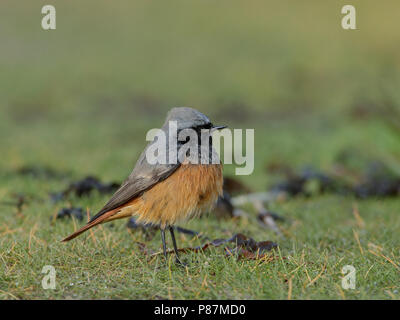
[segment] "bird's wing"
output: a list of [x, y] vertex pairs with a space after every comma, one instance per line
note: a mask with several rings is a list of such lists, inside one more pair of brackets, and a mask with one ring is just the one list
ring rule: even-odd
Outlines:
[[139, 158], [132, 172], [128, 178], [114, 194], [106, 204], [96, 215], [91, 218], [90, 223], [104, 214], [123, 205], [141, 194], [159, 182], [169, 177], [180, 165], [180, 163], [174, 164], [156, 164], [152, 165], [148, 163], [145, 155], [147, 147]]

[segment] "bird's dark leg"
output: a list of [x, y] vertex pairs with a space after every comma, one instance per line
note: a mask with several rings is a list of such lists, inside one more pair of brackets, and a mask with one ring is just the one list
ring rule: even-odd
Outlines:
[[181, 261], [180, 262], [178, 250], [175, 237], [174, 232], [174, 230], [172, 226], [169, 226], [169, 228], [171, 235], [172, 240], [174, 249], [176, 256], [176, 262], [181, 265], [184, 265]]
[[161, 228], [161, 235], [163, 247], [163, 253], [166, 260], [167, 260], [166, 244], [165, 237], [165, 229], [163, 228]]

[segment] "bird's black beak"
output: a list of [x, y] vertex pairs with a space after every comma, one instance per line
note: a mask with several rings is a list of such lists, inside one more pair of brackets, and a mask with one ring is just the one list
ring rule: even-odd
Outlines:
[[228, 127], [225, 125], [221, 125], [223, 126], [213, 126], [211, 129], [211, 131], [220, 130]]

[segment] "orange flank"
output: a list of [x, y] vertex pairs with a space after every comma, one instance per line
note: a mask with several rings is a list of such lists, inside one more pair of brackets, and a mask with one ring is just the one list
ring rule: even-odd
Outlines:
[[119, 207], [105, 213], [64, 239], [63, 241], [68, 241], [76, 237], [87, 230], [99, 224], [118, 219], [134, 216], [138, 216], [138, 222], [158, 225], [162, 228], [173, 225], [178, 221], [192, 218], [212, 209], [222, 191], [223, 180], [221, 164], [211, 164], [207, 165], [186, 163], [180, 166], [170, 177], [156, 184], [141, 195], [133, 199]]

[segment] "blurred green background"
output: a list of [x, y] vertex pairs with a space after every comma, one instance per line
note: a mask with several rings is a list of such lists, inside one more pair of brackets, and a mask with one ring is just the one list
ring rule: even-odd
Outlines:
[[[191, 106], [207, 114], [215, 123], [226, 124], [231, 128], [255, 128], [255, 170], [253, 175], [238, 177], [255, 191], [262, 191], [276, 179], [265, 168], [272, 163], [285, 163], [295, 168], [309, 164], [327, 171], [343, 150], [355, 150], [368, 159], [382, 159], [400, 173], [400, 115], [400, 44], [399, 1], [354, 0], [350, 1], [216, 1], [206, 0], [176, 1], [126, 1], [84, 0], [19, 1], [1, 0], [0, 9], [0, 200], [8, 200], [13, 194], [26, 192], [47, 199], [48, 193], [61, 190], [68, 181], [40, 180], [8, 174], [24, 166], [49, 166], [57, 170], [71, 172], [74, 179], [93, 174], [105, 181], [121, 181], [128, 175], [146, 143], [145, 136], [148, 129], [161, 126], [168, 110], [176, 106]], [[288, 227], [289, 240], [278, 241], [285, 254], [299, 254], [291, 248], [311, 246], [314, 253], [332, 248], [332, 264], [338, 261], [336, 246], [346, 248], [345, 257], [360, 254], [349, 221], [353, 200], [335, 197], [312, 202], [303, 199], [279, 208], [301, 222]], [[32, 226], [37, 224], [41, 241], [31, 243], [44, 263], [69, 256], [69, 247], [61, 248], [57, 240], [72, 231], [72, 224], [58, 226], [49, 233], [48, 220], [61, 206], [34, 203], [26, 209], [26, 218], [19, 220], [11, 209], [3, 207], [0, 219], [1, 244], [13, 251], [13, 242], [27, 245]], [[372, 200], [361, 205], [369, 234], [360, 233], [362, 246], [370, 240], [398, 254], [399, 240], [394, 236], [400, 224], [398, 212], [399, 197], [385, 202]], [[0, 288], [6, 297], [51, 297], [50, 293], [41, 291], [33, 274], [40, 271], [42, 260], [33, 266], [24, 246], [18, 255], [9, 254], [7, 277], [0, 278]], [[234, 290], [231, 296], [223, 290], [214, 296], [204, 291], [199, 297], [213, 298], [285, 298], [287, 287], [279, 281], [264, 284], [275, 292]], [[383, 267], [379, 265], [370, 274], [379, 284], [373, 288], [367, 283], [354, 297], [389, 297], [385, 289], [396, 295], [381, 276], [384, 272], [389, 280], [399, 275], [392, 265]], [[80, 292], [77, 297], [154, 297], [156, 290], [143, 279], [130, 287], [143, 290], [128, 296], [124, 291]], [[41, 7], [50, 3], [56, 7], [57, 30], [45, 31], [41, 29]], [[344, 4], [353, 4], [357, 11], [357, 30], [343, 30], [341, 9]], [[303, 298], [345, 297], [341, 293], [320, 287], [314, 292], [311, 287], [298, 295]], [[187, 288], [171, 289], [160, 279], [162, 296], [186, 298], [196, 296]], [[105, 203], [106, 197], [74, 201], [73, 205], [89, 206], [93, 213]], [[250, 228], [260, 239], [274, 238], [274, 233], [263, 234], [244, 223], [229, 222], [234, 230]], [[233, 175], [235, 165], [225, 166], [225, 174]], [[189, 288], [202, 287], [202, 278], [190, 284]], [[194, 224], [198, 231], [205, 229], [203, 220]], [[254, 288], [259, 283], [256, 276], [255, 283], [245, 282]], [[57, 292], [59, 298], [71, 292]], [[362, 259], [367, 271], [371, 264]], [[336, 278], [339, 271], [332, 267]], [[340, 224], [342, 229], [331, 229]]]
[[[2, 1], [0, 13], [0, 69], [1, 165], [7, 167], [38, 161], [82, 172], [92, 171], [108, 177], [123, 176], [145, 143], [144, 139], [147, 128], [160, 126], [168, 110], [175, 106], [192, 106], [209, 115], [217, 123], [225, 123], [232, 127], [256, 128], [256, 165], [257, 187], [263, 186], [263, 162], [268, 158], [288, 158], [294, 163], [313, 162], [324, 165], [328, 164], [333, 153], [324, 150], [360, 145], [374, 152], [393, 152], [396, 147], [374, 114], [360, 124], [353, 116], [355, 107], [365, 107], [367, 113], [375, 112], [389, 101], [399, 101], [400, 34], [398, 19], [399, 2], [353, 1], [357, 11], [357, 30], [351, 31], [341, 29], [341, 8], [346, 1], [250, 1], [118, 1], [112, 3], [108, 1], [52, 1], [57, 11], [57, 30], [44, 32], [41, 27], [41, 8], [45, 1]], [[322, 150], [317, 154], [309, 151], [310, 143]]]

